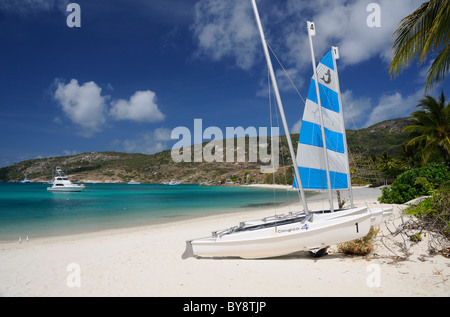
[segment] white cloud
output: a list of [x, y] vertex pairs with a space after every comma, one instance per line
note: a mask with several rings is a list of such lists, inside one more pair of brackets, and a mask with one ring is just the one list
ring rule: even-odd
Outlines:
[[[306, 31], [306, 20], [316, 22], [317, 35], [314, 39], [314, 43], [316, 55], [320, 56], [332, 46], [339, 46], [343, 64], [350, 65], [365, 61], [375, 56], [379, 56], [388, 62], [391, 57], [392, 35], [402, 18], [414, 11], [424, 1], [420, 0], [404, 0], [400, 1], [384, 0], [377, 1], [381, 10], [381, 27], [370, 28], [367, 24], [367, 17], [372, 13], [367, 11], [367, 5], [373, 1], [363, 0], [324, 0], [310, 1], [288, 0], [283, 2], [261, 3], [259, 11], [262, 18], [264, 31], [270, 43], [287, 67], [296, 67], [301, 70], [311, 65], [308, 39]], [[201, 0], [196, 3], [195, 21], [192, 27], [201, 53], [217, 61], [226, 58], [234, 58], [237, 66], [247, 69], [253, 66], [255, 57], [262, 51], [255, 24], [255, 20], [248, 1], [239, 1]]]
[[114, 140], [113, 145], [126, 152], [133, 153], [153, 154], [167, 149], [167, 145], [171, 138], [171, 130], [166, 128], [158, 128], [153, 131], [142, 134], [139, 138], [135, 139], [119, 140]]
[[[411, 13], [420, 6], [423, 0], [379, 0], [381, 27], [368, 27], [367, 17], [373, 13], [366, 10], [371, 0], [319, 0], [313, 1], [285, 0], [287, 1], [258, 2], [259, 9], [265, 34], [271, 46], [287, 70], [294, 75], [296, 85], [300, 86], [311, 77], [311, 60], [306, 25], [307, 20], [316, 22], [317, 35], [313, 39], [317, 62], [331, 46], [338, 46], [340, 50], [340, 66], [356, 65], [376, 57], [388, 64], [392, 56], [393, 34], [403, 18]], [[192, 28], [200, 53], [216, 61], [233, 60], [237, 66], [243, 69], [250, 69], [254, 64], [257, 57], [262, 61], [262, 51], [253, 13], [248, 1], [239, 1], [199, 0], [196, 5], [195, 18]], [[347, 128], [359, 128], [392, 118], [409, 116], [423, 95], [423, 90], [408, 94], [397, 92], [384, 93], [379, 98], [360, 96], [350, 90], [343, 92], [344, 111]], [[290, 83], [281, 77], [279, 68], [276, 75], [280, 78], [279, 84], [281, 91], [290, 89]], [[294, 132], [299, 130], [298, 121], [290, 130]], [[267, 91], [261, 90], [258, 95], [267, 96]], [[272, 58], [273, 65], [278, 68], [276, 60]], [[265, 87], [266, 77], [261, 80]]]
[[374, 102], [371, 98], [363, 97], [355, 97], [352, 91], [348, 90], [342, 94], [342, 99], [344, 111], [344, 116], [347, 129], [357, 129], [367, 127], [383, 121], [396, 118], [409, 117], [412, 112], [416, 110], [417, 105], [424, 95], [424, 89], [420, 89], [409, 95], [403, 95], [399, 91], [388, 94], [384, 94], [379, 97], [377, 102]]
[[365, 124], [367, 120], [367, 116], [371, 113], [372, 103], [371, 99], [366, 97], [355, 97], [351, 90], [347, 90], [342, 93], [342, 99], [344, 116], [344, 120], [346, 125], [346, 129], [355, 129], [359, 128]]
[[402, 117], [406, 117], [410, 115], [416, 108], [419, 102], [424, 96], [424, 89], [421, 89], [408, 96], [404, 96], [399, 92], [392, 94], [386, 94], [381, 96], [378, 104], [374, 106], [369, 116], [365, 125], [366, 127], [385, 120]]
[[300, 132], [302, 120], [300, 120], [295, 123], [294, 124], [291, 129], [290, 132], [292, 134], [299, 134]]
[[[320, 58], [332, 46], [339, 46], [341, 58], [340, 64], [347, 65], [357, 64], [377, 56], [381, 57], [384, 61], [389, 62], [392, 55], [393, 34], [402, 18], [414, 11], [423, 1], [419, 0], [404, 0], [400, 1], [382, 0], [376, 1], [380, 6], [381, 27], [369, 27], [366, 20], [371, 13], [367, 11], [367, 5], [374, 1], [362, 0], [335, 0], [331, 1], [327, 0], [309, 1], [288, 0], [284, 6], [278, 6], [278, 10], [275, 16], [280, 18], [276, 22], [284, 27], [282, 33], [279, 37], [269, 38], [269, 41], [275, 42], [279, 52], [284, 52], [283, 60], [291, 61], [300, 69], [311, 66], [308, 38], [306, 31], [306, 20], [315, 21], [317, 34], [313, 39], [316, 58]], [[266, 15], [272, 15], [271, 11]]]
[[57, 80], [57, 88], [54, 94], [54, 98], [58, 101], [65, 115], [74, 123], [82, 127], [83, 131], [76, 131], [81, 135], [88, 137], [92, 136], [96, 132], [100, 131], [106, 120], [105, 115], [106, 105], [105, 101], [107, 97], [101, 96], [101, 88], [93, 81], [79, 85], [77, 79], [72, 79], [67, 85]]
[[58, 10], [62, 12], [65, 12], [67, 5], [70, 1], [68, 0], [23, 0], [19, 1], [15, 0], [2, 0], [0, 3], [0, 11], [3, 10], [7, 12], [16, 13], [23, 15], [27, 15], [38, 12], [43, 11]]
[[63, 122], [61, 118], [59, 117], [55, 117], [53, 120], [53, 122], [60, 125], [64, 123]]
[[63, 155], [66, 156], [70, 156], [77, 155], [78, 153], [78, 151], [76, 150], [63, 150]]
[[[302, 94], [298, 90], [302, 87], [305, 82], [305, 78], [302, 78], [298, 70], [294, 68], [285, 69], [285, 71], [280, 68], [275, 70], [275, 74], [277, 82], [278, 87], [280, 92], [294, 92], [297, 90], [300, 95]], [[268, 77], [261, 77], [259, 84], [260, 90], [255, 94], [260, 97], [268, 97]], [[301, 96], [304, 103], [306, 97]], [[270, 82], [270, 86], [272, 85]], [[293, 83], [295, 86], [294, 88]], [[273, 92], [270, 93], [273, 94]]]
[[[155, 122], [164, 120], [165, 116], [159, 109], [156, 100], [156, 94], [150, 90], [144, 91], [137, 91], [127, 100], [122, 99], [112, 102], [108, 105], [109, 96], [102, 96], [102, 89], [93, 81], [80, 85], [76, 79], [72, 79], [67, 85], [56, 78], [55, 83], [57, 87], [53, 97], [57, 100], [65, 115], [74, 123], [82, 128], [82, 130], [76, 130], [76, 133], [85, 137], [91, 137], [95, 132], [100, 132], [110, 119], [121, 120], [130, 120], [140, 122]], [[62, 124], [63, 122], [60, 117], [55, 117], [53, 121], [58, 124]]]
[[234, 58], [236, 66], [244, 69], [248, 69], [252, 67], [255, 57], [258, 52], [256, 48], [260, 48], [259, 40], [254, 20], [250, 15], [250, 1], [245, 1], [200, 0], [195, 4], [194, 18], [194, 22], [191, 28], [198, 43], [198, 56], [206, 56], [215, 61], [221, 60], [225, 58]]
[[[383, 121], [396, 118], [409, 117], [412, 112], [415, 111], [420, 99], [423, 99], [424, 93], [424, 89], [417, 91], [410, 95], [404, 96], [399, 92], [391, 93], [393, 94], [385, 94], [381, 96], [376, 104], [371, 98], [365, 97], [355, 97], [352, 91], [348, 90], [342, 93], [342, 99], [344, 115], [344, 120], [346, 125], [346, 129], [357, 129], [364, 128]], [[296, 122], [291, 129], [291, 133], [299, 133], [301, 125], [301, 120]]]
[[325, 9], [315, 16], [318, 35], [319, 34], [317, 41], [322, 48], [330, 45], [334, 39], [340, 47], [343, 62], [347, 64], [355, 64], [369, 59], [374, 56], [379, 56], [389, 62], [391, 58], [391, 49], [393, 41], [393, 34], [402, 18], [414, 11], [423, 1], [421, 0], [405, 0], [399, 1], [385, 0], [377, 1], [381, 10], [380, 15], [381, 23], [381, 27], [369, 27], [367, 24], [367, 17], [372, 13], [367, 11], [367, 5], [372, 1], [354, 1], [350, 2], [341, 0], [339, 1], [328, 1]]
[[141, 122], [155, 122], [159, 121], [164, 120], [165, 116], [160, 111], [156, 102], [156, 94], [149, 90], [145, 91], [138, 91], [131, 97], [129, 101], [121, 99], [117, 101], [111, 103], [112, 107], [109, 113], [117, 120], [131, 120]]

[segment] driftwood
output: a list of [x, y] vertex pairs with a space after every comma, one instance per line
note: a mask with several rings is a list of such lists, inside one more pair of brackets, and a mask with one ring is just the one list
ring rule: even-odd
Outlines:
[[[443, 212], [433, 217], [428, 217], [418, 218], [402, 213], [401, 217], [394, 222], [386, 223], [386, 228], [389, 234], [381, 234], [380, 241], [384, 247], [393, 254], [392, 258], [394, 263], [408, 259], [411, 254], [411, 247], [418, 243], [421, 243], [425, 236], [428, 243], [428, 252], [430, 255], [439, 254], [448, 257], [450, 256], [450, 243], [449, 234], [446, 230], [446, 224], [439, 221], [443, 216], [448, 216], [448, 212]], [[393, 244], [396, 248], [392, 247]]]

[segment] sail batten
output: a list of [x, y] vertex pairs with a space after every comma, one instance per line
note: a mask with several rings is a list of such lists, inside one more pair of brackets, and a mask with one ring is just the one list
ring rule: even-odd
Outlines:
[[[342, 114], [342, 108], [340, 104], [339, 86], [333, 53], [331, 49], [320, 62], [316, 68], [317, 76], [312, 76], [304, 111], [302, 121], [297, 152], [297, 163], [300, 174], [301, 181], [304, 189], [328, 189], [327, 180], [327, 167], [324, 155], [324, 145], [323, 134], [325, 137], [326, 143], [325, 143], [331, 187], [331, 189], [349, 189], [349, 182], [348, 155], [346, 145]], [[318, 99], [315, 78], [317, 77], [320, 97], [321, 109], [319, 109]], [[298, 187], [295, 179], [293, 187]], [[324, 132], [322, 134], [322, 122]]]

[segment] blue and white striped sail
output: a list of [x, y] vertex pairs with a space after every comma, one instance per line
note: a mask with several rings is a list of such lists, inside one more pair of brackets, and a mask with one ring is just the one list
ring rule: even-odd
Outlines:
[[[340, 105], [339, 88], [337, 73], [335, 69], [335, 61], [333, 55], [333, 50], [330, 50], [320, 62], [317, 68], [317, 74], [321, 106], [324, 127], [331, 184], [332, 189], [349, 189], [349, 176], [348, 157], [345, 139], [345, 130], [342, 109], [342, 105]], [[313, 75], [310, 86], [301, 125], [297, 155], [297, 162], [302, 185], [304, 189], [328, 189], [326, 161], [321, 128], [321, 121], [315, 83]], [[299, 188], [295, 178], [293, 187]]]

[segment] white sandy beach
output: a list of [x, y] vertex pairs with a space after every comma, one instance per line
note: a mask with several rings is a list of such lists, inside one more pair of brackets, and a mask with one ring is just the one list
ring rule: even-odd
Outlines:
[[[335, 253], [336, 247], [330, 247], [331, 253], [321, 258], [312, 258], [305, 252], [277, 258], [256, 260], [230, 259], [181, 259], [186, 240], [210, 235], [211, 231], [231, 227], [242, 221], [273, 215], [275, 210], [264, 210], [212, 216], [179, 222], [128, 229], [105, 231], [96, 233], [41, 239], [30, 237], [30, 241], [0, 244], [0, 296], [176, 296], [191, 297], [214, 296], [226, 297], [329, 296], [450, 296], [450, 260], [440, 255], [428, 256], [426, 239], [411, 248], [412, 255], [406, 260], [393, 263], [393, 254], [378, 240], [373, 254], [367, 259], [360, 257], [351, 257]], [[366, 203], [370, 206], [380, 206], [374, 202], [380, 193], [379, 189], [364, 188], [355, 191], [355, 204], [360, 205]], [[279, 207], [275, 212], [280, 213], [297, 210], [295, 205]], [[380, 235], [389, 234], [383, 226]], [[395, 246], [390, 246], [395, 252]]]

